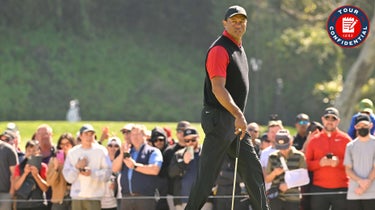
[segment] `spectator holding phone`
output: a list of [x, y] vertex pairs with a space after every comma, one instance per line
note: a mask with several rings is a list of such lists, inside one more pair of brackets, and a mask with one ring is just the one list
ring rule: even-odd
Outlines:
[[95, 142], [95, 131], [92, 125], [88, 124], [84, 124], [80, 130], [80, 134], [81, 144], [76, 146], [67, 152], [68, 153], [64, 163], [63, 174], [67, 182], [71, 184], [71, 188], [70, 195], [72, 199], [72, 210], [101, 210], [101, 199], [104, 195], [106, 186], [106, 182], [110, 179], [111, 173], [111, 163], [109, 159], [107, 149], [103, 146]]
[[[316, 193], [311, 196], [311, 210], [329, 210], [330, 208], [343, 210], [347, 209], [347, 204], [346, 195], [338, 192], [343, 192], [347, 191], [348, 185], [348, 180], [343, 163], [346, 146], [352, 139], [345, 133], [339, 130], [338, 126], [340, 122], [339, 112], [335, 107], [330, 107], [325, 109], [323, 116], [321, 118], [323, 126], [323, 130], [311, 137], [310, 141], [306, 149], [306, 159], [308, 170], [313, 171], [313, 176], [312, 185], [309, 192]], [[322, 193], [330, 192], [327, 194], [322, 194]]]
[[52, 188], [52, 196], [51, 200], [52, 204], [52, 210], [71, 210], [71, 203], [69, 194], [70, 192], [70, 187], [63, 176], [62, 171], [66, 156], [68, 152], [75, 144], [75, 140], [72, 134], [68, 133], [63, 133], [59, 138], [57, 144], [57, 150], [53, 153], [48, 165], [47, 180], [48, 185]]
[[44, 163], [42, 163], [42, 156], [40, 156], [40, 151], [39, 142], [35, 140], [31, 140], [26, 143], [25, 150], [25, 158], [20, 164], [16, 166], [14, 174], [14, 185], [17, 199], [16, 204], [17, 210], [29, 209], [36, 210], [43, 210], [48, 209], [47, 205], [47, 201], [43, 201], [44, 199], [43, 194], [48, 190], [48, 186], [46, 181], [47, 171], [47, 165]]
[[146, 143], [146, 127], [143, 125], [136, 124], [131, 128], [130, 137], [132, 147], [126, 142], [123, 143], [120, 152], [124, 155], [120, 155], [113, 160], [112, 171], [116, 173], [121, 171], [121, 178], [120, 178], [122, 198], [121, 203], [121, 210], [143, 210], [148, 209], [152, 210], [156, 208], [156, 203], [154, 199], [138, 198], [136, 197], [150, 196], [154, 196], [156, 188], [157, 175], [159, 174], [163, 161], [163, 157], [160, 150]]

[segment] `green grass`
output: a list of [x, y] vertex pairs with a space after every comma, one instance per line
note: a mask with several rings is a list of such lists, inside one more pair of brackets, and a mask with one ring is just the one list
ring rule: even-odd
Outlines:
[[[71, 123], [66, 121], [13, 121], [17, 126], [20, 132], [21, 137], [21, 141], [20, 148], [23, 150], [26, 142], [31, 139], [32, 136], [35, 132], [38, 126], [42, 124], [47, 124], [51, 126], [53, 130], [53, 139], [55, 144], [62, 133], [68, 132], [74, 135], [78, 132], [81, 126], [85, 123], [89, 123], [93, 125], [96, 131], [99, 139], [101, 132], [102, 128], [107, 127], [109, 128], [110, 134], [118, 136], [122, 139], [122, 135], [120, 130], [125, 124], [130, 123], [134, 123], [146, 125], [147, 129], [152, 130], [156, 126], [165, 127], [169, 127], [172, 131], [172, 135], [174, 139], [176, 136], [175, 129], [176, 131], [177, 122], [138, 122], [104, 121], [92, 121], [88, 122], [84, 121]], [[191, 123], [198, 131], [200, 135], [200, 139], [202, 143], [204, 137], [204, 133], [201, 128], [200, 123]], [[8, 122], [0, 122], [0, 132], [4, 131], [6, 127]]]

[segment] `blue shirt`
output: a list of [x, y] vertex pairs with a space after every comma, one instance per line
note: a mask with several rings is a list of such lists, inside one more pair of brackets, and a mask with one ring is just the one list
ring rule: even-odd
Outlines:
[[[350, 137], [354, 140], [356, 137], [356, 129], [354, 128], [355, 124], [355, 120], [358, 115], [362, 113], [360, 112], [356, 113], [358, 114], [353, 115], [349, 128], [347, 132]], [[373, 135], [374, 135], [375, 131], [375, 116], [372, 112], [370, 115], [370, 119], [374, 126], [371, 129], [370, 134]]]

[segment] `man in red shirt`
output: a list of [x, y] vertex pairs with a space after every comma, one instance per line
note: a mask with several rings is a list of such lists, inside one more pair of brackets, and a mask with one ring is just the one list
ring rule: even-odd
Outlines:
[[306, 149], [306, 158], [308, 169], [314, 173], [312, 183], [311, 192], [316, 194], [311, 197], [311, 210], [329, 210], [330, 208], [335, 209], [343, 210], [347, 209], [346, 195], [338, 192], [347, 191], [348, 185], [348, 180], [343, 163], [345, 152], [346, 144], [351, 141], [351, 138], [345, 133], [338, 129], [338, 125], [340, 121], [338, 109], [331, 107], [325, 109], [324, 114], [321, 118], [324, 128], [321, 132], [312, 137]]
[[227, 155], [234, 160], [236, 153], [236, 146], [237, 144], [236, 135], [240, 135], [240, 147], [238, 159], [238, 173], [243, 180], [250, 198], [250, 202], [253, 210], [268, 210], [269, 208], [266, 199], [264, 181], [261, 166], [251, 141], [250, 135], [246, 133], [247, 123], [244, 115], [249, 89], [249, 71], [246, 53], [242, 45], [242, 36], [246, 33], [247, 19], [247, 14], [244, 8], [236, 5], [228, 8], [223, 21], [224, 31], [220, 37], [213, 43], [207, 53], [205, 66], [206, 74], [204, 89], [204, 106], [202, 111], [201, 120], [202, 127], [205, 133], [205, 137], [199, 162], [198, 174], [195, 183], [192, 188], [187, 205], [185, 210], [199, 210], [205, 204], [220, 171], [225, 155]]

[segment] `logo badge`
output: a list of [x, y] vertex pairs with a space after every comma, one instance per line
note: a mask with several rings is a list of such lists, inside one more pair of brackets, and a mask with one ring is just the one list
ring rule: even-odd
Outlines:
[[359, 8], [354, 6], [348, 5], [340, 7], [333, 11], [329, 17], [327, 23], [327, 31], [329, 36], [333, 42], [341, 47], [347, 48], [351, 48], [356, 47], [363, 43], [367, 37], [370, 30], [369, 25], [369, 21], [367, 15]]

